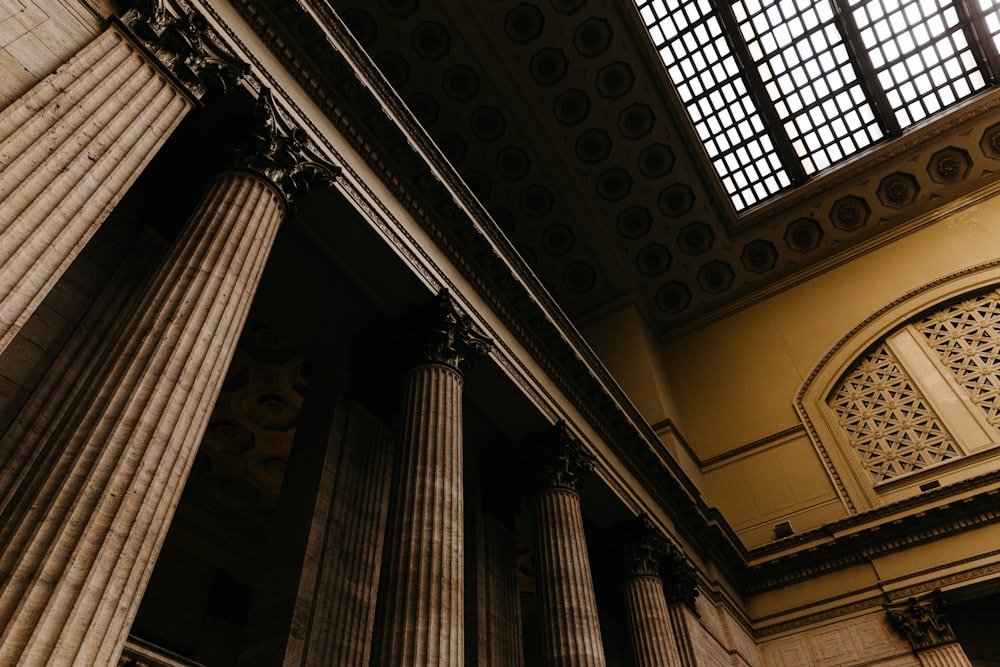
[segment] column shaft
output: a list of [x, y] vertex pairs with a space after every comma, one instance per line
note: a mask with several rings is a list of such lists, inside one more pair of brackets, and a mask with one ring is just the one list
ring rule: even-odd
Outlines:
[[679, 665], [680, 661], [670, 628], [669, 612], [663, 590], [662, 579], [654, 576], [634, 576], [625, 580], [623, 587], [626, 610], [626, 616], [636, 667], [666, 667]]
[[301, 660], [284, 664], [309, 665], [336, 665], [344, 667], [367, 667], [371, 651], [388, 503], [393, 445], [392, 432], [355, 402], [350, 406], [342, 456], [335, 472], [336, 493], [332, 499], [319, 557], [308, 627], [301, 642]]
[[537, 578], [545, 655], [545, 664], [549, 667], [604, 667], [605, 661], [581, 512], [579, 496], [573, 491], [563, 488], [548, 488], [537, 494], [533, 500]]
[[953, 643], [946, 644], [925, 649], [918, 651], [917, 655], [923, 667], [972, 667], [972, 664], [959, 643], [954, 641]]
[[[521, 667], [524, 663], [520, 600], [517, 575], [517, 551], [515, 533], [500, 520], [476, 507], [476, 516], [467, 523], [469, 537], [474, 537], [475, 553], [467, 570], [471, 575], [468, 580], [470, 594], [469, 603], [475, 605], [475, 609], [467, 612], [468, 622], [466, 633], [468, 667]], [[470, 538], [466, 544], [474, 544]]]
[[0, 521], [0, 571], [8, 574], [0, 586], [0, 663], [14, 665], [112, 664], [121, 650], [223, 380], [284, 210], [284, 199], [273, 184], [249, 172], [228, 172], [217, 178], [157, 272], [137, 307], [131, 311], [63, 418], [47, 436], [54, 444], [45, 458], [34, 462], [24, 493], [6, 507]]
[[486, 593], [486, 638], [486, 664], [490, 667], [521, 667], [524, 663], [520, 603], [517, 578], [516, 541], [512, 531], [495, 518], [486, 515], [483, 523], [485, 547], [483, 556]]
[[1, 353], [192, 105], [191, 100], [177, 89], [116, 27], [110, 27], [68, 62], [0, 113], [0, 349]]
[[461, 375], [455, 369], [442, 364], [431, 363], [415, 367], [405, 378], [401, 436], [387, 565], [384, 584], [387, 593], [383, 623], [382, 663], [388, 667], [434, 665], [460, 667], [464, 661], [464, 578], [461, 391], [463, 383]]
[[697, 656], [691, 634], [689, 617], [694, 615], [683, 604], [673, 603], [668, 605], [670, 623], [678, 651], [680, 667], [697, 667]]

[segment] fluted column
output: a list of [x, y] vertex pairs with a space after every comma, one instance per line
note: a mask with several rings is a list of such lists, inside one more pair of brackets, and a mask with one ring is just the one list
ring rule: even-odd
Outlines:
[[509, 453], [500, 453], [494, 450], [475, 465], [471, 480], [467, 478], [467, 545], [474, 545], [475, 551], [467, 561], [469, 600], [476, 605], [474, 610], [467, 610], [467, 667], [520, 667], [525, 663], [517, 566], [517, 542], [514, 524], [518, 501], [523, 495], [522, 476], [509, 459]]
[[626, 611], [626, 618], [632, 650], [636, 667], [677, 667], [680, 663], [677, 647], [671, 628], [668, 608], [663, 585], [662, 574], [667, 558], [673, 547], [652, 524], [646, 515], [642, 515], [622, 529], [621, 538], [619, 545], [623, 578], [622, 587]]
[[897, 630], [908, 639], [923, 667], [971, 667], [971, 662], [964, 652], [946, 615], [944, 603], [939, 590], [919, 598], [911, 597], [903, 603], [891, 606], [887, 609], [890, 620]]
[[[49, 424], [42, 447], [48, 453], [34, 462], [0, 518], [0, 573], [0, 665], [111, 665], [120, 653], [216, 399], [285, 208], [287, 193], [304, 179], [293, 160], [292, 142], [279, 136], [281, 125], [266, 93], [257, 106], [259, 125], [252, 135], [255, 151], [243, 151], [239, 169], [219, 174], [169, 252], [137, 304], [119, 324], [115, 336], [78, 387], [58, 424]], [[329, 170], [319, 176], [329, 181]]]
[[390, 667], [435, 665], [459, 667], [464, 664], [464, 576], [462, 392], [463, 382], [462, 370], [474, 357], [486, 354], [490, 343], [474, 329], [470, 319], [460, 314], [449, 296], [442, 292], [428, 312], [421, 313], [411, 330], [415, 332], [419, 363], [404, 376], [402, 419], [390, 533], [387, 542], [388, 554], [384, 583], [385, 591], [380, 664]]
[[44, 447], [60, 446], [58, 441], [48, 437], [47, 425], [55, 425], [79, 399], [75, 396], [82, 390], [82, 381], [101, 357], [116, 323], [137, 297], [137, 286], [142, 285], [162, 258], [165, 244], [150, 231], [137, 240], [80, 322], [0, 440], [0, 517], [6, 516], [6, 505], [19, 495], [18, 488], [31, 474], [38, 461], [53, 454]]
[[547, 667], [604, 667], [605, 660], [578, 492], [582, 478], [593, 469], [593, 458], [569, 432], [564, 423], [560, 422], [544, 437], [532, 444], [539, 489], [530, 502], [534, 523], [536, 572], [545, 662]]
[[[163, 11], [146, 13], [133, 9], [126, 14], [125, 22], [112, 25], [73, 58], [0, 113], [0, 353], [4, 350], [179, 122], [193, 106], [195, 99], [207, 90], [206, 79], [222, 85], [236, 69], [224, 67], [225, 60], [214, 51], [210, 60], [202, 50], [187, 49], [178, 54], [179, 45], [207, 45], [189, 19], [181, 20]], [[155, 42], [161, 35], [171, 38], [181, 33], [186, 39], [166, 39], [173, 50], [158, 48], [152, 52], [167, 63], [152, 58], [136, 44]], [[167, 72], [181, 60], [188, 85], [183, 90]]]

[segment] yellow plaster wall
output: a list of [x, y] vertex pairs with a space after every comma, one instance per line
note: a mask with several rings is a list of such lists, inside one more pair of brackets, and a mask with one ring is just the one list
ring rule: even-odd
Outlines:
[[1000, 257], [1000, 197], [995, 196], [871, 251], [663, 346], [661, 359], [674, 386], [685, 388], [674, 395], [686, 439], [703, 461], [799, 424], [793, 405], [793, 396], [820, 360], [848, 332], [871, 313], [921, 285], [975, 265]]
[[719, 508], [749, 547], [774, 539], [771, 526], [780, 520], [789, 519], [798, 533], [847, 514], [794, 408], [794, 397], [815, 367], [852, 329], [876, 311], [923, 285], [1000, 257], [1000, 196], [993, 197], [937, 220], [854, 258], [661, 347], [661, 361], [674, 389], [675, 420], [683, 425], [682, 434], [704, 468], [703, 482], [707, 500]]
[[629, 303], [599, 318], [593, 319], [581, 325], [581, 332], [649, 424], [654, 425], [668, 418], [676, 419], [677, 411], [663, 364], [658, 363], [658, 343], [653, 337], [647, 324], [634, 304]]

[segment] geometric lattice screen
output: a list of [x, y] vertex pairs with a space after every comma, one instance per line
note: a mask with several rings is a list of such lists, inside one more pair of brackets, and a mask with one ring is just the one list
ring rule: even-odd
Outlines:
[[1000, 404], [997, 393], [1000, 386], [1000, 291], [994, 290], [986, 294], [963, 301], [938, 311], [916, 323], [916, 327], [947, 368], [954, 374], [958, 383], [968, 391], [972, 402], [982, 410], [988, 422], [995, 427], [1000, 427]]
[[828, 401], [829, 406], [835, 411], [852, 447], [860, 457], [862, 466], [870, 474], [874, 485], [962, 455], [951, 436], [886, 345], [881, 344], [850, 371], [839, 388]]

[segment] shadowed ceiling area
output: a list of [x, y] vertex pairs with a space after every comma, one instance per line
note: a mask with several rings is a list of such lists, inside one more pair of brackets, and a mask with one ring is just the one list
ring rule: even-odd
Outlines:
[[956, 112], [923, 125], [738, 216], [716, 177], [632, 3], [625, 2], [483, 0], [464, 4], [421, 0], [329, 0], [332, 7], [560, 305], [578, 322], [633, 299], [657, 334], [668, 339], [803, 271], [993, 182], [1000, 162], [1000, 125], [989, 122], [997, 95], [985, 92]]

